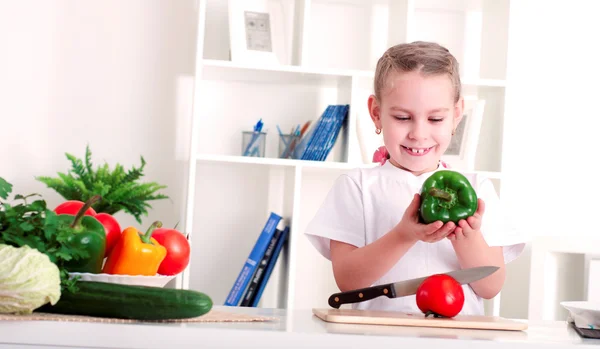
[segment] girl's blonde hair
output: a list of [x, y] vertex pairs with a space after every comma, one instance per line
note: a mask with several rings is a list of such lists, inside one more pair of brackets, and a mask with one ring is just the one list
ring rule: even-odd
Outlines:
[[381, 91], [385, 86], [387, 78], [392, 71], [401, 72], [405, 72], [418, 71], [425, 75], [435, 75], [444, 74], [448, 75], [454, 88], [454, 102], [458, 102], [461, 94], [461, 83], [459, 73], [459, 65], [455, 57], [445, 47], [433, 42], [416, 41], [416, 42], [400, 44], [390, 47], [378, 61], [375, 72], [374, 87], [375, 97], [381, 101]]

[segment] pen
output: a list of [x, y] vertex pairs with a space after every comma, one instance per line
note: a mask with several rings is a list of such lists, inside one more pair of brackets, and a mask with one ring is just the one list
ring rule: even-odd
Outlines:
[[262, 119], [261, 117], [254, 127], [254, 133], [243, 154], [244, 156], [248, 156], [250, 154], [250, 150], [251, 148], [258, 138], [262, 130], [263, 124]]

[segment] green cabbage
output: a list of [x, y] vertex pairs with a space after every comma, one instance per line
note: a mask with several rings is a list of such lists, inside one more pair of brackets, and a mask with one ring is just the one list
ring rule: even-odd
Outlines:
[[30, 314], [37, 308], [49, 302], [53, 305], [59, 300], [61, 294], [59, 269], [47, 256], [39, 251], [28, 246], [16, 247], [0, 244], [0, 313], [19, 314]]

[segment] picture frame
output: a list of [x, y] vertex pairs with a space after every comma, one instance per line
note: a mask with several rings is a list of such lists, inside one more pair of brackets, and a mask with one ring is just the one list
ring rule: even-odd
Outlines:
[[283, 16], [284, 10], [282, 1], [272, 0], [228, 0], [229, 35], [230, 41], [230, 60], [237, 63], [251, 65], [275, 65], [286, 64], [288, 58], [286, 54], [284, 33], [285, 25]]
[[442, 160], [447, 163], [453, 168], [469, 171], [475, 171], [475, 164], [477, 148], [479, 142], [482, 120], [486, 102], [480, 98], [473, 100], [465, 100], [465, 106], [462, 119], [457, 127], [449, 145], [446, 151], [442, 157]]

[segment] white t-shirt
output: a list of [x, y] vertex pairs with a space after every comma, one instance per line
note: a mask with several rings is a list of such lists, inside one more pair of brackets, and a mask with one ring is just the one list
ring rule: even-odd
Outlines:
[[[423, 182], [434, 172], [445, 169], [440, 165], [435, 171], [416, 176], [409, 172], [396, 167], [388, 161], [384, 165], [373, 168], [352, 170], [338, 178], [317, 213], [307, 227], [305, 234], [318, 251], [326, 258], [330, 260], [329, 240], [333, 239], [359, 247], [372, 243], [388, 232], [399, 223], [414, 194], [419, 193]], [[505, 216], [498, 196], [490, 179], [480, 175], [463, 173], [471, 183], [477, 194], [485, 202], [485, 210], [482, 222], [481, 232], [489, 246], [502, 246], [506, 264], [512, 261], [523, 251], [526, 241], [525, 236], [512, 227]], [[379, 285], [461, 269], [450, 240], [443, 239], [435, 243], [418, 242], [380, 279], [372, 285]], [[411, 313], [420, 313], [414, 295], [391, 299], [383, 296], [371, 300], [352, 304], [353, 309], [390, 310]], [[465, 301], [461, 314], [484, 314], [483, 301], [472, 289], [469, 285], [463, 285]]]

